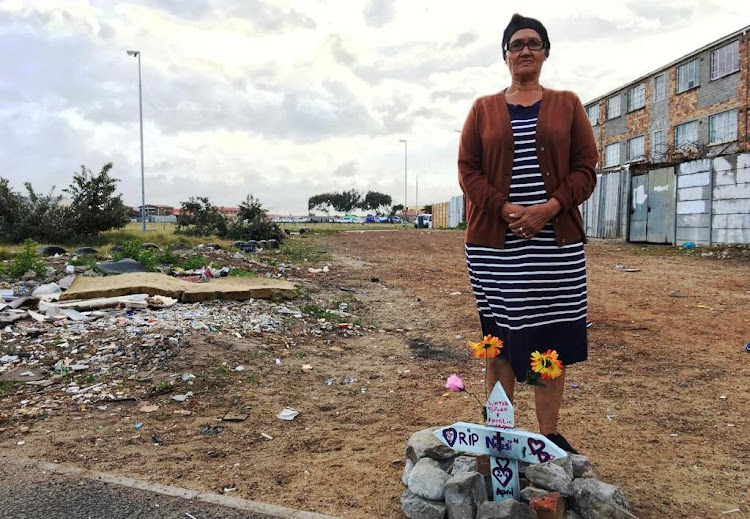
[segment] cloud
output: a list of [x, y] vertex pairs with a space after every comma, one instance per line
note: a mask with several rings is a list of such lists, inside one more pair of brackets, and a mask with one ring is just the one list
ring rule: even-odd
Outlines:
[[356, 161], [352, 160], [341, 165], [336, 168], [332, 173], [333, 177], [341, 178], [352, 177], [356, 176], [360, 172]]
[[381, 28], [393, 20], [395, 15], [395, 0], [369, 0], [368, 4], [364, 7], [363, 16], [368, 26]]

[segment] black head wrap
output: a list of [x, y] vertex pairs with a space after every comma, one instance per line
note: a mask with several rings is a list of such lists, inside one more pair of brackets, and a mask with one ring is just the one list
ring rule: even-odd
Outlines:
[[510, 41], [513, 34], [522, 29], [530, 29], [535, 30], [546, 44], [545, 49], [545, 56], [549, 57], [550, 44], [546, 28], [544, 26], [541, 22], [536, 19], [522, 16], [522, 15], [516, 13], [512, 17], [508, 25], [505, 29], [503, 33], [502, 45], [503, 59], [506, 59], [506, 46]]

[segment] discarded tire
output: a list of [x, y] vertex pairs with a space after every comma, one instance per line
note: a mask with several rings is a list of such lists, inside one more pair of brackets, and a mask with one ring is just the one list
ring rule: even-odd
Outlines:
[[47, 246], [40, 247], [39, 252], [42, 256], [52, 256], [56, 254], [68, 254], [67, 250], [60, 246], [53, 245]]

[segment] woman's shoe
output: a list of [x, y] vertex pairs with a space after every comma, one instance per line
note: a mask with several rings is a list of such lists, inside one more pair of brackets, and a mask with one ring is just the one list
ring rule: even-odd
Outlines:
[[571, 454], [578, 454], [578, 453], [561, 434], [555, 433], [546, 435], [544, 435], [556, 445], [567, 452]]

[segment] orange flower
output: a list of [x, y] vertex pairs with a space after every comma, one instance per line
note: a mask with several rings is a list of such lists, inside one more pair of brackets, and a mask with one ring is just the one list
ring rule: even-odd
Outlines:
[[562, 363], [558, 358], [558, 353], [554, 350], [548, 349], [546, 353], [533, 352], [531, 356], [531, 367], [534, 372], [540, 373], [542, 379], [549, 380], [559, 377], [562, 373]]
[[469, 342], [469, 346], [471, 350], [471, 356], [478, 358], [493, 358], [500, 354], [499, 353], [503, 346], [503, 342], [498, 338], [491, 335], [485, 335], [481, 341], [475, 343]]

